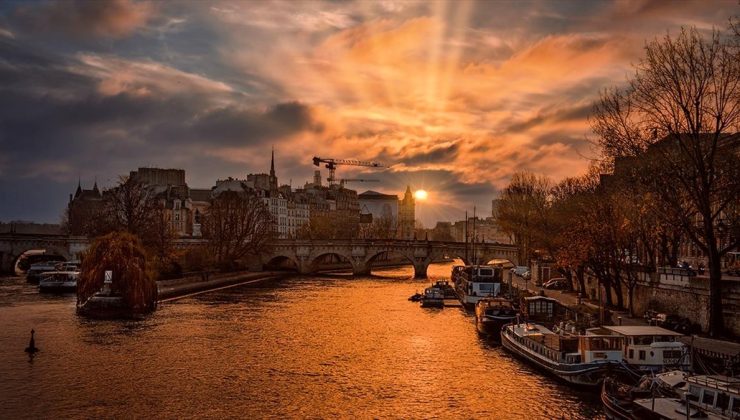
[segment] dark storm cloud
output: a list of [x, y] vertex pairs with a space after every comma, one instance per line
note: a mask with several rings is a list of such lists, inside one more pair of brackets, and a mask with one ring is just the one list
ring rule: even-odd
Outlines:
[[62, 34], [74, 37], [87, 37], [94, 36], [119, 37], [129, 34], [135, 29], [145, 24], [151, 15], [153, 7], [150, 3], [125, 0], [68, 0], [66, 1], [52, 1], [21, 4], [15, 11], [14, 16], [27, 28], [34, 32], [48, 32], [54, 34]]
[[405, 164], [412, 165], [422, 163], [451, 162], [455, 158], [459, 151], [459, 143], [452, 143], [454, 144], [432, 148], [431, 150], [406, 156], [402, 159]]
[[593, 108], [592, 104], [578, 106], [548, 111], [539, 113], [533, 117], [509, 125], [504, 131], [504, 133], [515, 133], [528, 130], [535, 127], [545, 124], [550, 124], [554, 122], [564, 122], [577, 120], [584, 121], [588, 118], [591, 113]]
[[321, 131], [321, 124], [314, 120], [308, 107], [295, 101], [276, 105], [265, 112], [255, 112], [250, 110], [233, 107], [220, 108], [194, 120], [191, 127], [196, 136], [202, 139], [207, 138], [221, 144], [228, 145], [242, 145], [280, 137], [304, 130]]
[[[302, 131], [321, 132], [322, 124], [315, 119], [310, 107], [297, 102], [287, 102], [260, 109], [247, 108], [237, 102], [238, 94], [222, 93], [219, 97], [228, 99], [217, 107], [213, 105], [213, 93], [203, 89], [185, 89], [180, 92], [157, 91], [152, 94], [138, 94], [124, 90], [116, 94], [101, 94], [101, 79], [87, 69], [78, 57], [64, 57], [40, 51], [20, 41], [0, 37], [0, 55], [8, 61], [0, 61], [0, 173], [7, 182], [0, 185], [0, 196], [7, 197], [17, 193], [17, 188], [11, 191], [10, 185], [35, 185], [45, 179], [45, 185], [68, 185], [48, 198], [57, 201], [47, 204], [62, 209], [68, 192], [73, 188], [78, 176], [88, 180], [97, 175], [105, 186], [105, 179], [115, 183], [116, 176], [142, 165], [178, 166], [188, 169], [199, 166], [212, 182], [217, 178], [231, 175], [244, 176], [247, 170], [236, 163], [206, 156], [207, 152], [223, 147], [252, 146], [260, 150], [269, 150], [269, 145], [284, 137]], [[30, 205], [27, 200], [18, 204], [3, 203], [0, 219], [18, 218], [17, 214]], [[52, 215], [44, 220], [56, 221], [56, 211]]]

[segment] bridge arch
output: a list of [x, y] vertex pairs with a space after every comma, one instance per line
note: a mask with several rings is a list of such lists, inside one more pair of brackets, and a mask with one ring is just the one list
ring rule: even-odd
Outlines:
[[342, 268], [342, 264], [349, 263], [354, 274], [355, 269], [355, 263], [351, 255], [339, 250], [332, 249], [330, 250], [321, 250], [311, 253], [307, 259], [307, 263], [301, 270], [302, 273], [312, 273], [318, 271], [323, 262], [325, 268], [328, 269], [333, 266], [338, 269]]
[[31, 247], [15, 255], [11, 254], [9, 256], [12, 261], [11, 267], [13, 272], [17, 275], [22, 275], [29, 269], [31, 264], [47, 260], [56, 259], [52, 257], [57, 257], [64, 261], [69, 260], [71, 257], [67, 249], [57, 246]]
[[373, 264], [376, 263], [381, 256], [400, 256], [410, 265], [414, 267], [415, 263], [413, 255], [409, 255], [409, 254], [400, 250], [388, 249], [371, 251], [363, 260], [354, 274], [371, 274]]
[[295, 257], [289, 255], [283, 254], [271, 256], [263, 265], [263, 269], [270, 270], [291, 270], [295, 271], [300, 272], [300, 265], [298, 261]]

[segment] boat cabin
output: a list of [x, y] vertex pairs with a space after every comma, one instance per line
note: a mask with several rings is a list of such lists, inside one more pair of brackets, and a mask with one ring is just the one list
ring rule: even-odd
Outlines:
[[682, 334], [655, 326], [605, 326], [589, 329], [586, 334], [606, 334], [624, 337], [623, 357], [626, 362], [643, 370], [661, 370], [667, 366], [671, 366], [688, 369], [690, 365], [687, 346], [678, 339]]
[[686, 395], [690, 404], [688, 417], [686, 413], [687, 409], [686, 399], [664, 398], [651, 399], [651, 398], [636, 400], [636, 415], [648, 418], [683, 418], [734, 419], [740, 418], [740, 378], [736, 378], [718, 375], [699, 375], [685, 378], [689, 389]]
[[528, 348], [548, 358], [559, 363], [573, 364], [578, 363], [588, 363], [602, 361], [621, 361], [622, 337], [613, 336], [557, 334], [543, 326], [534, 324], [519, 324], [514, 326], [514, 333], [523, 339], [525, 346], [529, 340]]
[[472, 266], [456, 267], [453, 268], [453, 279], [458, 286], [463, 289], [464, 295], [476, 297], [485, 296], [497, 296], [501, 294], [501, 287], [503, 280], [503, 268], [490, 265], [470, 265]]
[[707, 411], [720, 413], [735, 418], [740, 418], [740, 378], [736, 378], [718, 375], [698, 375], [700, 376], [687, 377], [688, 391], [687, 395], [689, 399], [696, 406]]
[[521, 309], [524, 316], [528, 321], [539, 323], [553, 323], [562, 318], [566, 312], [566, 308], [556, 299], [544, 296], [529, 296], [522, 299]]

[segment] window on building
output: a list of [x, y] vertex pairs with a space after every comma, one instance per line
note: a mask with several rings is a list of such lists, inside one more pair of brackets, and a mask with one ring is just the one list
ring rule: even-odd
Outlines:
[[646, 351], [644, 350], [640, 350], [639, 353], [639, 360], [645, 360], [646, 358]]
[[633, 359], [634, 357], [634, 349], [629, 349], [629, 359]]

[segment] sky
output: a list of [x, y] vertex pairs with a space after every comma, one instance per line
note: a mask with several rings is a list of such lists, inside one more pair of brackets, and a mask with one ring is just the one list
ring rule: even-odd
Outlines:
[[428, 191], [429, 199], [417, 205], [417, 215], [427, 228], [439, 220], [460, 220], [476, 206], [479, 215], [490, 215], [492, 201], [516, 171], [528, 170], [557, 180], [582, 173], [596, 155], [587, 119], [600, 90], [625, 83], [643, 54], [645, 42], [690, 25], [707, 32], [714, 27], [726, 29], [729, 17], [740, 14], [738, 1], [392, 1], [220, 1], [154, 2], [130, 0], [69, 1], [5, 1], [0, 4], [0, 221], [21, 220], [57, 223], [80, 179], [84, 188], [113, 186], [120, 176], [139, 167], [183, 168], [190, 187], [209, 188], [219, 179], [269, 171], [269, 153], [274, 147], [279, 183], [300, 187], [313, 175], [312, 156], [382, 162], [383, 169], [339, 166], [338, 178], [378, 178], [374, 184], [348, 184], [361, 192], [367, 189], [401, 195], [407, 186]]

